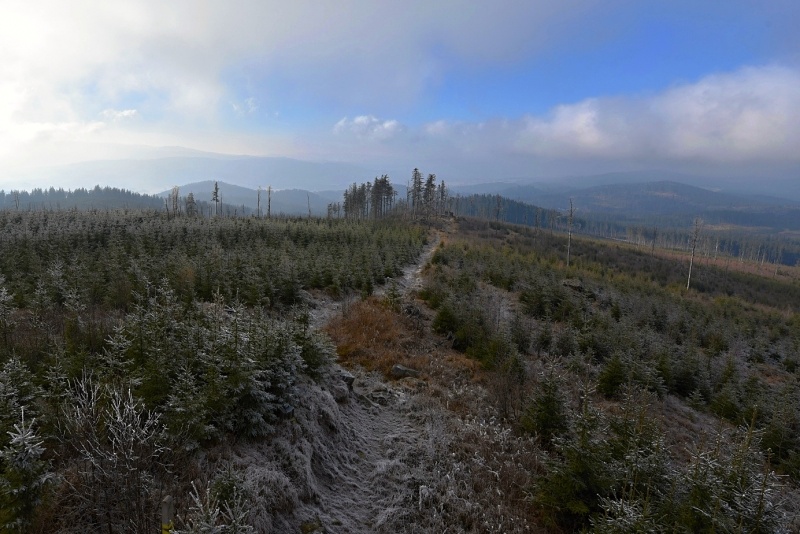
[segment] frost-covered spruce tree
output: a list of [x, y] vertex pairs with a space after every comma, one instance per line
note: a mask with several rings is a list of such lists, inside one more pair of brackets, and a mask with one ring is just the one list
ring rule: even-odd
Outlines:
[[88, 531], [93, 529], [117, 532], [140, 532], [155, 530], [163, 483], [169, 467], [166, 459], [170, 451], [165, 444], [165, 433], [158, 414], [146, 411], [140, 402], [132, 396], [131, 392], [100, 385], [89, 375], [72, 382], [72, 394], [63, 407], [61, 434], [63, 447], [62, 460], [71, 476], [65, 478], [67, 507], [64, 511], [64, 519], [75, 527]]
[[555, 438], [552, 443], [559, 456], [552, 460], [548, 468], [548, 473], [538, 482], [533, 502], [544, 509], [546, 521], [574, 531], [587, 525], [592, 514], [599, 510], [601, 498], [609, 493], [615, 482], [612, 469], [612, 459], [604, 436], [608, 435], [608, 424], [602, 413], [592, 405], [590, 400], [591, 390], [587, 388], [582, 392], [581, 407], [572, 415], [572, 429], [566, 436]]
[[327, 335], [309, 327], [311, 318], [308, 309], [303, 306], [294, 306], [291, 311], [291, 320], [281, 324], [290, 330], [293, 341], [299, 346], [303, 363], [302, 371], [313, 377], [319, 376], [320, 372], [336, 358], [336, 351], [335, 347]]
[[0, 369], [0, 448], [9, 442], [7, 437], [13, 426], [21, 420], [22, 410], [26, 410], [29, 420], [39, 415], [36, 408], [36, 401], [41, 395], [41, 390], [34, 382], [33, 374], [18, 358], [12, 357], [5, 362]]
[[615, 484], [609, 495], [600, 499], [601, 513], [592, 517], [593, 532], [608, 534], [612, 533], [659, 532], [666, 530], [662, 504], [667, 497], [672, 485], [669, 475], [669, 459], [662, 432], [651, 415], [650, 407], [654, 401], [654, 393], [629, 389], [624, 394], [619, 409], [610, 419], [608, 446], [611, 460], [610, 467]]
[[124, 324], [114, 327], [113, 333], [106, 340], [106, 345], [97, 358], [96, 367], [97, 371], [103, 374], [105, 380], [125, 388], [140, 386], [141, 382], [134, 370], [134, 363], [129, 354], [132, 342], [125, 334]]
[[0, 523], [0, 527], [4, 532], [25, 531], [36, 508], [40, 501], [44, 487], [54, 476], [49, 471], [49, 463], [41, 458], [44, 451], [43, 443], [34, 428], [35, 420], [26, 421], [24, 409], [21, 409], [19, 423], [14, 425], [14, 430], [9, 432], [10, 443], [0, 451]]
[[[253, 437], [262, 436], [269, 432], [277, 411], [281, 405], [290, 401], [296, 379], [303, 369], [302, 351], [293, 338], [291, 330], [285, 322], [271, 320], [258, 312], [246, 313], [240, 312], [233, 314], [230, 327], [227, 331], [227, 354], [235, 353], [241, 381], [230, 384], [236, 401], [230, 416], [236, 433]], [[244, 340], [238, 338], [243, 335]]]
[[564, 390], [565, 379], [557, 373], [555, 366], [550, 365], [546, 371], [540, 374], [538, 383], [530, 401], [521, 418], [522, 428], [536, 437], [542, 447], [548, 450], [552, 448], [553, 440], [563, 435], [569, 428], [569, 416], [567, 400]]
[[220, 499], [218, 492], [209, 487], [202, 493], [192, 482], [191, 502], [189, 510], [185, 517], [180, 518], [181, 527], [172, 530], [173, 534], [249, 534], [255, 531], [247, 522], [248, 514], [246, 502], [241, 493], [237, 490], [227, 499]]
[[182, 438], [179, 446], [187, 451], [197, 450], [203, 442], [210, 440], [217, 436], [217, 431], [211, 421], [211, 417], [199, 378], [187, 368], [182, 368], [172, 386], [164, 408], [165, 421], [172, 434], [179, 434]]
[[765, 463], [759, 448], [760, 434], [752, 426], [739, 428], [729, 436], [717, 434], [707, 447], [699, 447], [692, 452], [692, 457], [687, 470], [677, 477], [678, 491], [675, 497], [674, 512], [669, 516], [675, 519], [679, 529], [696, 532], [738, 532], [769, 533], [787, 530], [785, 516], [779, 504], [779, 486], [778, 479]]
[[0, 273], [0, 356], [10, 347], [10, 338], [14, 324], [14, 320], [13, 313], [15, 308], [13, 304], [13, 297], [5, 286], [5, 277]]
[[205, 486], [205, 490], [201, 491], [196, 484], [192, 481], [192, 490], [189, 495], [188, 511], [178, 513], [176, 534], [212, 533], [229, 534], [247, 534], [255, 532], [249, 521], [249, 505], [252, 496], [244, 486], [244, 478], [229, 464], [220, 467], [211, 482]]
[[612, 466], [618, 484], [614, 491], [620, 498], [643, 501], [643, 508], [648, 509], [646, 501], [657, 502], [663, 495], [665, 489], [669, 484], [669, 458], [663, 434], [650, 409], [655, 402], [655, 393], [631, 388], [623, 393], [623, 399], [619, 406], [619, 411], [610, 418], [610, 435], [607, 443], [613, 460]]

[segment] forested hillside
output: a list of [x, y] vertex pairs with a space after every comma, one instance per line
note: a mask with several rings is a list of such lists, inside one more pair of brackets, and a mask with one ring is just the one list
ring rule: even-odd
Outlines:
[[[687, 291], [688, 255], [663, 255], [650, 248], [567, 235], [556, 229], [449, 215], [442, 192], [393, 209], [388, 181], [375, 193], [379, 206], [358, 204], [359, 187], [352, 188], [346, 217], [287, 219], [204, 217], [171, 211], [0, 211], [0, 521], [6, 530], [28, 532], [137, 532], [157, 529], [161, 499], [169, 494], [176, 506], [175, 532], [235, 531], [472, 532], [773, 532], [795, 530], [800, 468], [798, 272], [787, 267], [779, 277], [749, 273], [698, 259]], [[426, 246], [429, 261], [409, 271]]]
[[[206, 448], [232, 440], [264, 438], [293, 405], [295, 382], [321, 372], [335, 354], [329, 340], [308, 326], [309, 290], [322, 290], [329, 295], [370, 294], [374, 285], [393, 275], [418, 254], [426, 238], [422, 229], [407, 225], [326, 220], [172, 217], [162, 212], [0, 211], [0, 492], [0, 522], [4, 530], [85, 532], [92, 530], [141, 532], [155, 530], [160, 499], [169, 493], [185, 506]], [[244, 505], [230, 494], [230, 507]]]
[[[571, 223], [569, 211], [570, 199], [565, 199], [560, 209], [548, 209], [499, 195], [473, 194], [465, 196], [452, 196], [447, 199], [446, 209], [456, 215], [518, 224], [549, 231], [573, 232], [586, 235], [632, 243], [639, 247], [648, 247], [665, 251], [687, 251], [691, 245], [694, 222], [699, 222], [702, 230], [698, 236], [697, 252], [705, 257], [747, 260], [763, 265], [782, 265], [795, 266], [800, 258], [800, 242], [792, 228], [797, 225], [791, 219], [797, 215], [796, 208], [762, 208], [739, 211], [732, 209], [704, 213], [708, 218], [685, 214], [672, 214], [663, 216], [651, 213], [646, 217], [588, 213], [579, 201], [572, 201], [573, 211]], [[786, 225], [780, 222], [784, 216]]]
[[528, 488], [527, 499], [545, 525], [567, 531], [589, 528], [597, 532], [724, 531], [772, 532], [788, 526], [779, 502], [785, 497], [794, 498], [800, 452], [796, 350], [800, 339], [800, 323], [797, 319], [797, 280], [781, 283], [704, 267], [700, 291], [685, 291], [686, 262], [654, 257], [627, 247], [580, 240], [572, 242], [572, 263], [566, 267], [565, 237], [496, 223], [461, 221], [459, 234], [432, 257], [429, 282], [421, 296], [436, 312], [431, 328], [450, 339], [453, 347], [481, 363], [495, 378], [487, 382], [498, 413], [517, 431], [532, 435], [546, 455], [544, 472]]
[[561, 184], [516, 185], [506, 184], [491, 184], [462, 188], [463, 192], [486, 191], [513, 200], [539, 206], [546, 209], [565, 211], [571, 200], [579, 209], [582, 216], [591, 220], [610, 221], [619, 224], [668, 227], [687, 226], [698, 216], [715, 224], [764, 229], [773, 232], [800, 229], [800, 209], [797, 202], [785, 196], [768, 197], [761, 192], [757, 194], [731, 193], [687, 184], [694, 183], [692, 177], [666, 176], [656, 181], [640, 175], [637, 181], [630, 181], [630, 176], [612, 174], [595, 178], [597, 183], [581, 185], [581, 179], [571, 179]]
[[164, 206], [163, 200], [155, 196], [136, 193], [122, 189], [96, 186], [91, 189], [80, 188], [73, 190], [56, 189], [52, 187], [48, 189], [34, 189], [30, 191], [24, 191], [14, 190], [7, 192], [0, 190], [0, 210], [4, 209], [18, 211], [45, 210], [49, 211], [75, 209], [85, 210], [94, 209], [116, 209], [120, 208], [139, 209], [158, 209]]

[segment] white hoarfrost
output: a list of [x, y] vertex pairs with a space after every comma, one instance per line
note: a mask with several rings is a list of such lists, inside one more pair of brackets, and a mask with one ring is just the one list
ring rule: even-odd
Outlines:
[[[321, 383], [307, 383], [300, 386], [298, 397], [303, 403], [295, 409], [293, 420], [279, 427], [274, 437], [259, 444], [243, 444], [232, 449], [232, 466], [244, 476], [244, 491], [251, 496], [250, 521], [257, 532], [395, 533], [430, 532], [528, 532], [531, 526], [516, 519], [509, 509], [515, 503], [507, 502], [508, 507], [488, 507], [479, 489], [474, 487], [477, 472], [488, 475], [490, 485], [500, 473], [491, 470], [506, 462], [517, 463], [536, 454], [530, 441], [513, 437], [509, 431], [491, 421], [457, 418], [424, 393], [410, 393], [400, 387], [386, 386], [376, 374], [356, 373], [353, 391], [345, 402], [337, 402], [327, 389], [326, 380], [338, 380], [334, 373]], [[463, 442], [488, 444], [467, 456], [463, 454]]]
[[[527, 532], [530, 526], [518, 523], [507, 509], [486, 508], [473, 484], [475, 471], [489, 472], [487, 466], [497, 461], [496, 455], [532, 453], [528, 443], [518, 442], [498, 425], [477, 420], [462, 420], [443, 408], [442, 404], [412, 385], [413, 378], [387, 385], [378, 375], [354, 370], [355, 379], [351, 391], [343, 383], [341, 366], [335, 365], [321, 379], [298, 384], [296, 405], [290, 419], [276, 426], [274, 434], [261, 442], [237, 444], [230, 453], [231, 464], [243, 477], [243, 489], [250, 497], [250, 521], [257, 532], [396, 533], [411, 532]], [[421, 271], [440, 241], [438, 237], [430, 243], [416, 265], [409, 266], [395, 284], [403, 295], [420, 286]], [[333, 303], [322, 300], [312, 312], [311, 323], [318, 328], [338, 311]], [[480, 440], [490, 445], [467, 456], [454, 453], [466, 442]]]
[[[338, 404], [323, 384], [308, 383], [300, 386], [298, 396], [303, 403], [295, 409], [293, 421], [281, 426], [274, 438], [259, 445], [245, 445], [234, 449], [234, 464], [244, 471], [246, 490], [255, 497], [252, 502], [251, 520], [258, 531], [288, 532], [317, 522], [329, 532], [361, 532], [396, 531], [404, 522], [407, 510], [414, 507], [416, 489], [425, 477], [420, 462], [422, 438], [420, 430], [408, 416], [410, 409], [406, 398], [398, 394], [389, 405], [379, 406], [369, 399], [370, 388], [378, 382], [376, 376], [357, 376], [352, 395], [344, 402]], [[338, 380], [334, 375], [327, 380]]]

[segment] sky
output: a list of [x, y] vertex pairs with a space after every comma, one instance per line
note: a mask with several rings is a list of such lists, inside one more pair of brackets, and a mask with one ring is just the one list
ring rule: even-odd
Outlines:
[[521, 179], [552, 179], [603, 172], [654, 169], [722, 176], [735, 180], [773, 180], [795, 177], [800, 169], [800, 5], [796, 0], [520, 0], [354, 0], [96, 1], [0, 0], [0, 190], [19, 187], [21, 176], [36, 168], [100, 159], [157, 157], [176, 147], [226, 154], [268, 156], [352, 163], [377, 172], [410, 172], [414, 166], [456, 184]]

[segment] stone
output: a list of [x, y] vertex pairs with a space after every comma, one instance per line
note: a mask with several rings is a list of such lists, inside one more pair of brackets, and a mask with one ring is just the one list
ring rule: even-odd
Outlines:
[[347, 401], [350, 394], [350, 390], [344, 382], [335, 381], [330, 384], [330, 392], [334, 399], [338, 403], [343, 403]]
[[393, 378], [398, 379], [408, 377], [419, 377], [420, 373], [419, 371], [399, 364], [395, 364], [391, 369], [390, 374]]
[[348, 388], [348, 389], [352, 391], [355, 378], [355, 376], [346, 370], [342, 369], [339, 373], [340, 378], [344, 381]]

